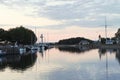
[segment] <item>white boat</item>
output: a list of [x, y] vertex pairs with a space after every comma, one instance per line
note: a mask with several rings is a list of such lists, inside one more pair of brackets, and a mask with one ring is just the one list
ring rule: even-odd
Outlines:
[[26, 53], [26, 48], [19, 48], [19, 53], [22, 54]]
[[33, 46], [32, 45], [31, 50], [39, 50], [39, 47], [35, 46]]
[[6, 54], [6, 52], [2, 50], [0, 50], [0, 55], [2, 55]]

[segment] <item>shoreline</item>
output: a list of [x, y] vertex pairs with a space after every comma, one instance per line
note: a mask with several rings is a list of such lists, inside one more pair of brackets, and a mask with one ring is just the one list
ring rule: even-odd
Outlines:
[[113, 45], [108, 44], [110, 45], [101, 44], [100, 43], [99, 48], [110, 49], [120, 49], [120, 45], [116, 44], [111, 44]]
[[93, 44], [89, 45], [55, 45], [55, 47], [86, 47], [93, 48], [97, 48], [100, 49], [98, 48], [107, 49], [120, 49], [120, 45], [116, 44]]

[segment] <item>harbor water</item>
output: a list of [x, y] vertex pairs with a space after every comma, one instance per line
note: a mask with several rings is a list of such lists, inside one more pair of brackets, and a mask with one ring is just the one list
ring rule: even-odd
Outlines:
[[84, 48], [80, 49], [75, 48], [51, 48], [53, 49], [49, 49], [43, 52], [39, 52], [39, 51], [33, 54], [30, 54], [22, 56], [4, 56], [0, 57], [0, 80], [119, 80], [120, 78], [120, 50], [114, 49], [88, 49]]

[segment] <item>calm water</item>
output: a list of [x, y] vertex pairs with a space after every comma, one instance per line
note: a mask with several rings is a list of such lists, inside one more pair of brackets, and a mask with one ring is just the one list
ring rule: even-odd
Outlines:
[[35, 54], [23, 56], [13, 56], [1, 57], [0, 60], [0, 80], [119, 80], [120, 78], [120, 50], [114, 49], [90, 49], [92, 50], [87, 49], [67, 48], [54, 48], [47, 50], [43, 53], [39, 52], [38, 52]]

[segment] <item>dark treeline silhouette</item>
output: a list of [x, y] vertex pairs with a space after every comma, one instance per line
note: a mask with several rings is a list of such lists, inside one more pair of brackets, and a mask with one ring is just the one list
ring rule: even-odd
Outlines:
[[72, 45], [79, 44], [80, 41], [85, 40], [90, 42], [91, 43], [94, 41], [80, 37], [75, 37], [77, 38], [72, 38], [60, 40], [57, 44], [64, 45]]
[[24, 26], [19, 26], [21, 27], [12, 28], [8, 30], [7, 31], [1, 28], [0, 31], [0, 41], [3, 41], [7, 43], [9, 42], [13, 43], [17, 42], [19, 44], [34, 44], [37, 40], [37, 38], [34, 32], [33, 31], [23, 27]]
[[115, 34], [116, 37], [119, 38], [120, 38], [120, 27], [117, 32]]

